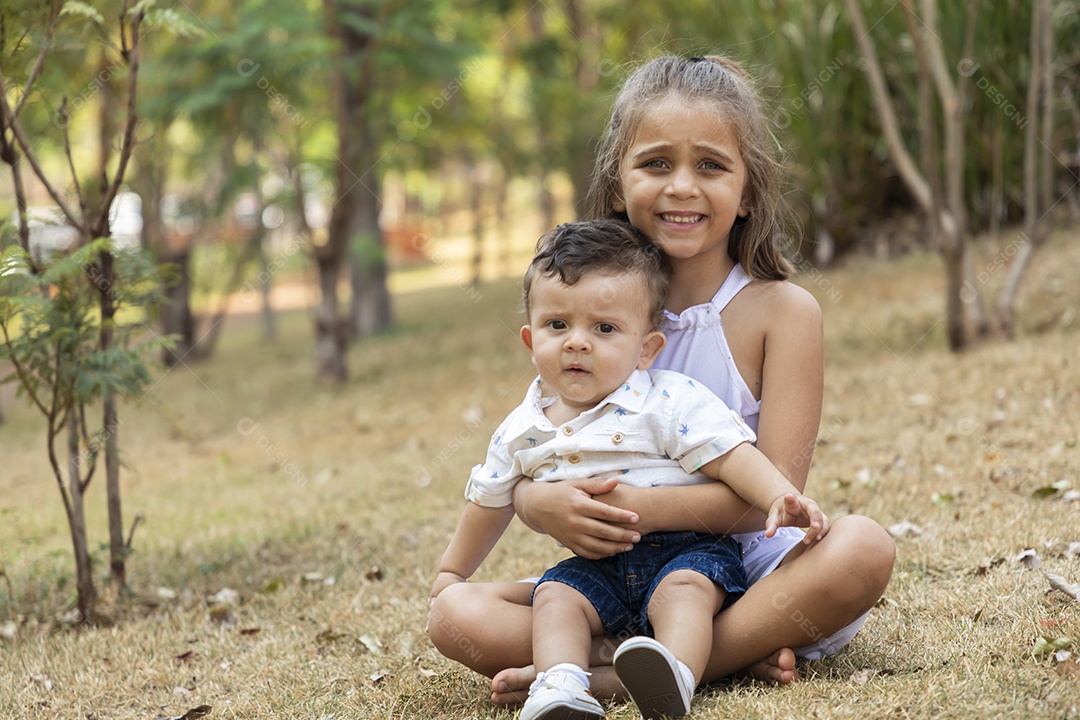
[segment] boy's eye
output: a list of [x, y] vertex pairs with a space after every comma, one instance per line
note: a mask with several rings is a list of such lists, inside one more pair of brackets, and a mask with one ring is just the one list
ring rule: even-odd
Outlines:
[[617, 328], [613, 324], [609, 323], [600, 323], [597, 327], [597, 331], [601, 334], [611, 334], [616, 332]]
[[565, 321], [559, 320], [550, 320], [547, 324], [551, 329], [556, 330], [565, 330], [567, 327]]

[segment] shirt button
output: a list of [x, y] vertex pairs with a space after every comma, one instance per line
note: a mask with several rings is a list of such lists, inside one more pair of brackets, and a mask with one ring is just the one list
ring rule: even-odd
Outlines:
[[578, 455], [571, 455], [566, 459], [572, 464], [576, 464], [580, 462], [580, 456]]
[[620, 433], [616, 433], [611, 437], [613, 444], [620, 444], [623, 440], [623, 435]]
[[574, 431], [572, 427], [567, 426], [563, 428], [563, 433], [568, 436], [572, 435]]

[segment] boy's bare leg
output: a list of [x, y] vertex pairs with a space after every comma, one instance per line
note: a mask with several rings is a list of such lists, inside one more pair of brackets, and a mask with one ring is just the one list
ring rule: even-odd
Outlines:
[[686, 665], [694, 675], [695, 686], [699, 683], [713, 648], [711, 625], [727, 594], [708, 578], [701, 574], [690, 570], [679, 570], [669, 574], [663, 578], [650, 598], [647, 613], [656, 639], [678, 659]]
[[[814, 546], [799, 546], [791, 551], [781, 567], [752, 586], [744, 597], [716, 617], [713, 626], [713, 651], [703, 677], [711, 681], [745, 669], [760, 679], [773, 682], [794, 680], [794, 657], [789, 648], [804, 647], [839, 630], [871, 608], [887, 587], [895, 558], [895, 545], [882, 527], [866, 517], [848, 516], [838, 519], [826, 537]], [[446, 603], [438, 618], [430, 622], [432, 638], [443, 654], [493, 678], [493, 701], [500, 705], [521, 702], [516, 696], [528, 687], [535, 675], [531, 670], [531, 611], [527, 604], [531, 586], [522, 583], [470, 584], [449, 587], [437, 599], [432, 611], [437, 611], [448, 590], [464, 590], [453, 604]], [[593, 667], [592, 691], [598, 698], [623, 694], [616, 677], [609, 669]], [[610, 648], [594, 644], [594, 654], [610, 658]], [[461, 648], [462, 639], [477, 651], [471, 653]], [[497, 628], [490, 620], [499, 617]]]
[[553, 581], [541, 583], [537, 588], [533, 600], [533, 653], [534, 667], [540, 671], [546, 671], [559, 663], [571, 663], [586, 671], [589, 666], [592, 637], [604, 634], [603, 626], [594, 607], [582, 593], [568, 585]]

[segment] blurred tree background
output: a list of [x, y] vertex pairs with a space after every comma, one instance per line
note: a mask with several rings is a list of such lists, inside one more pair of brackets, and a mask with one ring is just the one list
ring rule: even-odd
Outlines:
[[798, 269], [809, 275], [847, 255], [870, 254], [887, 261], [916, 247], [942, 252], [947, 343], [956, 351], [978, 338], [1012, 336], [1024, 267], [1052, 226], [1080, 220], [1080, 1], [792, 0], [664, 0], [634, 4], [602, 0], [195, 0], [175, 5], [154, 0], [9, 0], [0, 11], [0, 381], [15, 381], [46, 418], [51, 466], [67, 511], [79, 577], [80, 611], [88, 618], [96, 594], [81, 499], [102, 453], [108, 497], [111, 586], [126, 589], [124, 565], [137, 519], [124, 537], [119, 481], [121, 447], [118, 401], [141, 398], [152, 381], [150, 351], [169, 366], [208, 360], [230, 312], [258, 318], [268, 342], [276, 336], [275, 310], [302, 307], [310, 311], [316, 379], [334, 384], [348, 378], [348, 344], [394, 326], [393, 290], [452, 284], [472, 292], [484, 281], [520, 274], [540, 233], [581, 214], [595, 147], [616, 90], [634, 66], [662, 54], [733, 56], [760, 80], [788, 172], [785, 194], [795, 217], [788, 240]]
[[[298, 281], [313, 312], [318, 377], [344, 379], [347, 343], [393, 324], [390, 273], [419, 276], [435, 267], [438, 281], [468, 285], [518, 270], [533, 237], [580, 212], [594, 148], [615, 90], [631, 68], [659, 54], [725, 53], [743, 61], [761, 81], [789, 170], [787, 196], [799, 221], [790, 248], [804, 271], [855, 252], [890, 257], [914, 246], [944, 243], [931, 207], [947, 209], [975, 245], [944, 256], [965, 275], [949, 280], [977, 334], [1011, 330], [1011, 319], [987, 317], [979, 272], [986, 262], [1011, 261], [1021, 246], [1038, 247], [1039, 233], [1025, 212], [1044, 223], [1080, 212], [1076, 182], [1080, 151], [1080, 2], [1049, 2], [1045, 32], [1033, 33], [1044, 0], [970, 0], [966, 3], [788, 0], [716, 4], [705, 0], [666, 0], [630, 6], [608, 0], [565, 0], [536, 3], [517, 0], [305, 0], [195, 1], [166, 9], [147, 2], [94, 2], [10, 3], [2, 12], [3, 92], [47, 173], [90, 176], [117, 163], [116, 137], [131, 94], [127, 67], [110, 54], [109, 22], [123, 12], [157, 13], [141, 32], [135, 147], [124, 183], [142, 210], [135, 234], [155, 262], [172, 267], [161, 289], [166, 300], [145, 322], [176, 342], [162, 350], [167, 364], [209, 356], [228, 310], [260, 311], [267, 336], [273, 337], [275, 284]], [[0, 180], [3, 243], [30, 246], [55, 203], [28, 166], [6, 119], [0, 141], [7, 172]], [[894, 115], [894, 138], [916, 162], [934, 201], [929, 206], [906, 180], [872, 89], [860, 41], [873, 43]], [[1025, 187], [1025, 156], [1044, 181], [1039, 192]], [[952, 77], [953, 96], [924, 92], [942, 79], [940, 71]], [[958, 208], [946, 203], [947, 177], [956, 178]], [[939, 68], [926, 65], [928, 37], [939, 51]], [[861, 9], [865, 30], [854, 27], [851, 6]], [[959, 157], [945, 146], [960, 138]], [[111, 233], [123, 231], [116, 212]], [[968, 341], [948, 336], [954, 349]]]

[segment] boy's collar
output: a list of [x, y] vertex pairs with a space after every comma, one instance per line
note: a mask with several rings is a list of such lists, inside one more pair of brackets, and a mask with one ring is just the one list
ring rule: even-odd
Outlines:
[[653, 385], [651, 375], [645, 370], [635, 369], [623, 384], [602, 401], [601, 405], [610, 403], [618, 405], [628, 411], [639, 412], [643, 409], [648, 394]]

